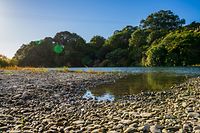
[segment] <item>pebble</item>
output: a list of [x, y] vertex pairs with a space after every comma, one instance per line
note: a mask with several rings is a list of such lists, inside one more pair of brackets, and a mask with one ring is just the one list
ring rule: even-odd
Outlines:
[[[53, 72], [45, 73], [17, 72], [16, 71], [15, 76], [0, 74], [0, 94], [5, 94], [0, 96], [0, 131], [7, 132], [55, 132], [87, 132], [118, 133], [122, 132], [129, 133], [133, 132], [156, 133], [181, 132], [185, 133], [189, 132], [200, 133], [200, 111], [199, 107], [200, 91], [200, 78], [193, 78], [180, 85], [172, 87], [172, 90], [160, 92], [145, 92], [140, 94], [120, 98], [111, 102], [109, 101], [96, 101], [92, 99], [89, 100], [81, 98], [83, 94], [88, 87], [111, 82], [116, 81], [120, 76], [112, 74], [99, 74], [77, 73], [61, 73]], [[188, 85], [191, 89], [187, 89]]]

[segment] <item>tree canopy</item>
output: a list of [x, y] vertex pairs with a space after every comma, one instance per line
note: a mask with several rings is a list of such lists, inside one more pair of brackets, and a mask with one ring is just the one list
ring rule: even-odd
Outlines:
[[[75, 33], [71, 33], [67, 31], [57, 33], [54, 38], [49, 37], [36, 41], [32, 41], [28, 44], [23, 44], [17, 51], [12, 60], [16, 62], [20, 66], [45, 67], [75, 66], [79, 67], [80, 66], [184, 66], [200, 64], [200, 22], [194, 22], [184, 26], [186, 20], [181, 19], [170, 10], [161, 10], [151, 14], [145, 19], [140, 21], [140, 26], [132, 26], [128, 25], [121, 29], [116, 30], [111, 36], [106, 39], [99, 35], [94, 35], [88, 43], [80, 36]], [[0, 58], [0, 65], [5, 64], [1, 61], [5, 59]]]
[[6, 67], [11, 65], [11, 60], [9, 59], [5, 56], [1, 54], [0, 55], [0, 67]]
[[185, 19], [180, 19], [178, 15], [175, 15], [172, 11], [168, 10], [160, 10], [160, 11], [150, 14], [145, 20], [141, 20], [140, 24], [142, 28], [147, 29], [158, 30], [162, 29], [167, 30], [171, 30], [176, 29], [180, 27], [184, 24], [185, 24]]

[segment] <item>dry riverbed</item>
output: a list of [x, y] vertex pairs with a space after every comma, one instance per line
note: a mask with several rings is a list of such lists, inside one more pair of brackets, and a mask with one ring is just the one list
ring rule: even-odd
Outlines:
[[0, 71], [0, 132], [8, 132], [19, 133], [24, 132], [28, 133], [35, 132], [41, 132], [52, 133], [60, 132], [66, 133], [71, 132], [80, 133], [84, 132], [103, 133], [122, 133], [120, 132], [133, 133], [141, 132], [148, 133], [172, 133], [176, 132], [185, 133], [200, 133], [200, 78], [193, 78], [184, 83], [174, 87], [170, 91], [154, 92], [147, 92], [136, 95], [123, 97], [120, 99], [112, 102], [88, 100], [82, 98], [86, 88], [95, 86], [99, 84], [103, 84], [113, 82], [119, 78], [121, 78], [125, 75], [114, 73], [116, 74], [108, 73], [99, 74], [66, 72], [68, 73], [52, 71], [36, 73], [38, 72], [22, 71]]

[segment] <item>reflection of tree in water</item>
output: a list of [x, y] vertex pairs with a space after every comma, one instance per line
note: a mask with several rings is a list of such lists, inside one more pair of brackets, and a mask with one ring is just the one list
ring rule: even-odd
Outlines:
[[178, 76], [174, 74], [170, 73], [172, 74], [168, 73], [147, 73], [146, 76], [147, 78], [147, 80], [146, 84], [147, 82], [149, 89], [147, 90], [154, 91], [158, 91], [168, 89], [172, 86], [179, 83], [183, 82], [186, 78], [185, 76]]
[[108, 93], [115, 96], [120, 96], [134, 94], [140, 93], [142, 91], [157, 91], [165, 89], [169, 89], [174, 84], [183, 82], [186, 78], [183, 76], [178, 76], [173, 74], [165, 73], [144, 73], [142, 74], [132, 74], [125, 78], [117, 81], [113, 84], [101, 85], [95, 88], [92, 88], [90, 89], [92, 93], [96, 96], [101, 96], [107, 93]]

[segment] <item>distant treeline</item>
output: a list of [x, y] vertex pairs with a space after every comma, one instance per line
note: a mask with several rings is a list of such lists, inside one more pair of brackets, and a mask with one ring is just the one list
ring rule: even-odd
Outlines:
[[101, 36], [95, 35], [88, 43], [80, 36], [74, 33], [71, 33], [67, 31], [57, 33], [54, 38], [48, 37], [39, 41], [33, 41], [28, 44], [24, 44], [18, 50], [12, 60], [16, 64], [19, 66], [44, 67], [51, 67], [70, 66], [68, 67], [91, 66], [103, 67], [112, 66], [188, 66], [198, 64], [200, 64], [200, 23], [194, 22], [188, 25], [184, 25], [186, 20], [181, 19], [170, 10], [162, 10], [151, 14], [145, 19], [141, 21], [139, 26], [126, 26], [121, 30], [117, 30], [107, 39]]

